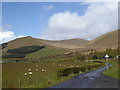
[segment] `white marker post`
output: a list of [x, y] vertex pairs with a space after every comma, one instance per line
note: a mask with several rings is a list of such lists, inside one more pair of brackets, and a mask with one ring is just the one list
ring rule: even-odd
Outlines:
[[108, 72], [108, 59], [109, 57], [107, 53], [105, 56], [106, 59], [107, 69]]

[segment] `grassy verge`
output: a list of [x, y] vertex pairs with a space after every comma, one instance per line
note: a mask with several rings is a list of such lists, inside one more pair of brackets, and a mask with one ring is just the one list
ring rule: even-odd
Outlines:
[[57, 78], [51, 79], [50, 78], [50, 84], [48, 84], [49, 82], [47, 81], [45, 81], [36, 85], [33, 85], [26, 88], [28, 88], [32, 87], [33, 88], [47, 88], [55, 85], [63, 82], [70, 79], [71, 78], [77, 75], [80, 75], [78, 74], [72, 74], [66, 77], [63, 77], [60, 79]]
[[107, 70], [104, 72], [102, 73], [105, 75], [116, 79], [120, 79], [119, 74], [120, 69], [119, 71], [120, 67], [118, 65], [118, 60], [114, 59], [115, 60], [109, 60], [109, 63], [113, 65], [110, 67], [109, 68], [107, 72]]

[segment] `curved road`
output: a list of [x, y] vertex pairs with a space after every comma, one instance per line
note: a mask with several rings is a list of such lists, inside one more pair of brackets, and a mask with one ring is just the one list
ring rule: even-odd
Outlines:
[[[102, 75], [102, 72], [107, 69], [107, 66], [87, 73], [86, 73], [73, 77], [73, 78], [59, 84], [52, 87], [49, 88], [118, 88], [118, 81], [119, 80], [115, 79]], [[109, 65], [110, 67], [110, 64]]]

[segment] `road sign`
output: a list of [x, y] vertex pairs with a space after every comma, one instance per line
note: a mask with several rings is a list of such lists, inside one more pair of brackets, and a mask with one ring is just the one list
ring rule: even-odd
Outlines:
[[107, 70], [108, 72], [108, 61], [109, 55], [107, 53], [105, 56], [106, 60]]
[[108, 53], [107, 55], [106, 53], [105, 58], [109, 58]]

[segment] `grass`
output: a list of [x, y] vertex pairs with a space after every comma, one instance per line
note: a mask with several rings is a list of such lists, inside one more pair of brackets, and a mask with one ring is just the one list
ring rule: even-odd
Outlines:
[[104, 72], [102, 73], [105, 75], [116, 79], [120, 79], [120, 75], [119, 74], [120, 67], [118, 65], [118, 60], [114, 59], [113, 60], [109, 60], [109, 63], [112, 64], [112, 67], [109, 68], [107, 72], [107, 70]]
[[[61, 80], [57, 79], [56, 75], [56, 71], [61, 68], [67, 68], [71, 66], [72, 64], [75, 68], [75, 66], [86, 66], [92, 64], [97, 64], [99, 63], [94, 63], [90, 62], [92, 63], [78, 62], [56, 62], [54, 66], [52, 62], [40, 62], [42, 63], [4, 63], [2, 66], [2, 71], [3, 77], [2, 75], [3, 83], [2, 81], [3, 88], [15, 88], [28, 87], [32, 87], [37, 88], [35, 87], [43, 88], [51, 86], [61, 82], [68, 79], [72, 77], [74, 75], [71, 75], [67, 77], [62, 78]], [[28, 69], [30, 68], [32, 70], [33, 74], [31, 75], [24, 76], [25, 72], [28, 73]], [[46, 72], [42, 72], [41, 70], [43, 69], [47, 70]], [[51, 83], [49, 86], [48, 82], [50, 79]], [[39, 70], [37, 71], [36, 72], [36, 68]], [[36, 66], [36, 64], [39, 66], [37, 67]], [[30, 84], [31, 81], [31, 86]], [[61, 63], [61, 67], [60, 65]]]
[[[61, 79], [57, 79], [58, 78], [50, 79], [50, 81], [52, 83], [48, 84], [48, 81], [40, 83], [38, 85], [33, 85], [32, 87], [34, 87], [34, 88], [47, 88], [63, 82], [79, 74], [72, 74], [66, 77], [63, 77]], [[80, 73], [79, 73], [80, 74]], [[29, 87], [28, 88], [29, 88]]]

